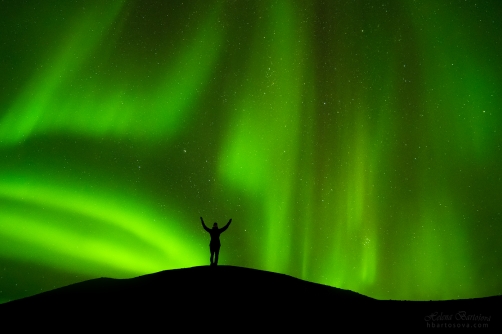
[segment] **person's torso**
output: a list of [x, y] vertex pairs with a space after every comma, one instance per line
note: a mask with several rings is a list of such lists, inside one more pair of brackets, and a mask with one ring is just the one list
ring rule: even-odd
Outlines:
[[220, 243], [219, 242], [219, 237], [221, 233], [222, 232], [218, 229], [210, 229], [211, 243], [216, 242]]

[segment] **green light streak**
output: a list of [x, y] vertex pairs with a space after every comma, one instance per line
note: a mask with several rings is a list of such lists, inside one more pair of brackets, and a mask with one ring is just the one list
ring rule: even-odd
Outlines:
[[[68, 35], [69, 40], [62, 49], [61, 53], [45, 66], [47, 68], [40, 76], [33, 79], [31, 83], [15, 102], [0, 123], [0, 142], [14, 144], [27, 139], [34, 134], [63, 133], [71, 133], [98, 138], [105, 136], [120, 138], [129, 138], [137, 141], [150, 143], [173, 136], [182, 127], [210, 76], [221, 51], [216, 45], [221, 44], [222, 30], [215, 24], [221, 11], [221, 6], [213, 10], [187, 45], [183, 45], [175, 60], [161, 68], [165, 78], [158, 86], [147, 92], [143, 92], [132, 88], [136, 85], [134, 77], [126, 78], [117, 78], [118, 83], [108, 86], [100, 84], [108, 77], [99, 67], [90, 69], [94, 72], [89, 78], [81, 71], [89, 71], [83, 64], [98, 56], [109, 58], [110, 47], [99, 47], [103, 37], [110, 33], [110, 28], [120, 12], [123, 2], [114, 2], [114, 6], [103, 11], [109, 14], [103, 16], [100, 10], [86, 16]], [[96, 28], [96, 22], [101, 23]]]
[[[188, 265], [195, 265], [203, 261], [202, 253], [194, 253], [195, 244], [181, 240], [182, 231], [177, 223], [165, 219], [146, 205], [138, 203], [136, 199], [106, 193], [105, 189], [100, 191], [98, 186], [91, 192], [77, 192], [72, 189], [85, 189], [85, 185], [74, 182], [70, 188], [65, 187], [63, 182], [56, 187], [56, 183], [45, 184], [35, 179], [30, 180], [20, 176], [10, 176], [0, 183], [0, 197], [15, 203], [3, 208], [1, 216], [4, 223], [0, 226], [0, 233], [4, 236], [29, 245], [39, 250], [44, 262], [64, 267], [69, 266], [78, 273], [98, 274], [104, 264], [121, 270], [120, 275], [135, 275]], [[78, 232], [80, 221], [86, 221], [95, 232], [84, 237]], [[14, 250], [5, 250], [10, 257], [22, 254], [22, 258], [29, 259], [33, 251], [24, 253], [19, 250], [24, 248], [20, 246]], [[29, 212], [35, 211], [38, 218], [33, 218], [34, 213], [25, 213], [27, 208]], [[83, 267], [81, 260], [88, 263]], [[18, 207], [14, 212], [10, 207]], [[74, 263], [73, 258], [80, 260]]]
[[72, 73], [77, 70], [93, 52], [120, 11], [123, 1], [115, 1], [113, 5], [104, 10], [104, 15], [97, 10], [83, 16], [80, 22], [72, 29], [59, 53], [52, 62], [47, 64], [41, 74], [34, 77], [26, 89], [13, 104], [0, 123], [0, 131], [2, 142], [14, 144], [26, 139], [36, 128], [47, 122], [52, 123], [52, 119], [60, 117], [61, 113], [56, 102]]

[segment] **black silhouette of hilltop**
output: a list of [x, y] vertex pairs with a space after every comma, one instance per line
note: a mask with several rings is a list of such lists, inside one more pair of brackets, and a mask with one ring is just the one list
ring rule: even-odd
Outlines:
[[[14, 325], [16, 329], [47, 329], [71, 332], [82, 329], [123, 331], [138, 330], [190, 330], [197, 329], [220, 330], [240, 332], [251, 329], [305, 330], [348, 330], [356, 328], [398, 328], [402, 329], [425, 328], [433, 323], [437, 326], [487, 324], [489, 329], [500, 328], [501, 312], [499, 308], [502, 296], [464, 300], [422, 302], [400, 301], [381, 301], [350, 291], [304, 281], [286, 275], [251, 269], [229, 266], [210, 267], [206, 266], [164, 271], [129, 279], [116, 279], [104, 278], [89, 280], [0, 305], [0, 317], [4, 326]], [[450, 314], [454, 318], [462, 310], [466, 316], [478, 316], [477, 320], [463, 320], [447, 319]]]

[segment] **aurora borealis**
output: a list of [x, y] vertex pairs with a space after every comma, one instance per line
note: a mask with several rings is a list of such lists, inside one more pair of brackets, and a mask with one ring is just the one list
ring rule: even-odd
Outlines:
[[94, 277], [130, 277], [168, 269], [205, 265], [209, 263], [209, 239], [198, 218], [223, 225], [232, 217], [233, 223], [221, 239], [220, 263], [278, 272], [383, 299], [420, 300], [470, 298], [502, 294], [502, 180], [502, 23], [502, 4], [499, 0], [485, 1], [391, 0], [291, 1], [157, 1], [121, 0], [33, 1], [1, 1], [0, 77], [0, 303]]

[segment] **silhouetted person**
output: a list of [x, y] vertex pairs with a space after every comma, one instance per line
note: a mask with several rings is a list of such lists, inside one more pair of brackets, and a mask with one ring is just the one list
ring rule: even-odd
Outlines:
[[[222, 228], [218, 230], [218, 226], [216, 222], [213, 225], [212, 229], [209, 229], [205, 224], [202, 217], [200, 217], [203, 228], [209, 233], [211, 237], [210, 245], [210, 250], [211, 254], [210, 258], [210, 262], [212, 266], [216, 266], [218, 264], [218, 260], [219, 252], [221, 246], [219, 238], [220, 234], [224, 232], [229, 226], [232, 220], [231, 218], [228, 223]], [[213, 257], [215, 257], [214, 261], [213, 262]]]

